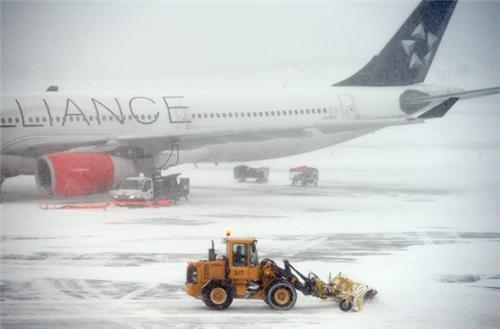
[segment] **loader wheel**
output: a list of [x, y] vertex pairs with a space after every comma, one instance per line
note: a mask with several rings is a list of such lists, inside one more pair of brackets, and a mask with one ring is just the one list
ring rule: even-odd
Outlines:
[[294, 287], [288, 282], [284, 281], [277, 281], [271, 284], [268, 288], [265, 298], [266, 303], [272, 308], [276, 310], [287, 310], [291, 308], [295, 305], [297, 297], [296, 291]]
[[351, 301], [347, 300], [343, 300], [339, 303], [339, 307], [342, 311], [346, 312], [348, 311], [352, 308], [352, 304]]
[[230, 286], [227, 285], [222, 282], [212, 282], [205, 288], [202, 295], [202, 299], [207, 306], [212, 309], [217, 310], [223, 310], [229, 307], [233, 300], [232, 290]]

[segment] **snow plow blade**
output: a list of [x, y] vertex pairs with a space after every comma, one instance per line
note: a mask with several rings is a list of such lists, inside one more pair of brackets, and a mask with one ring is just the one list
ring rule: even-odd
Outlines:
[[331, 279], [331, 275], [329, 281], [330, 282], [326, 283], [313, 273], [310, 273], [308, 279], [313, 283], [316, 294], [316, 296], [322, 299], [326, 299], [330, 298], [339, 302], [339, 308], [343, 311], [348, 311], [352, 309], [354, 311], [360, 311], [365, 300], [373, 298], [377, 293], [375, 289], [370, 289], [367, 285], [355, 282], [340, 274]]
[[329, 284], [332, 289], [333, 297], [339, 300], [341, 309], [348, 308], [346, 311], [351, 308], [355, 311], [360, 311], [365, 300], [372, 298], [377, 294], [377, 290], [371, 289], [366, 285], [352, 281], [346, 277], [340, 274], [331, 279]]

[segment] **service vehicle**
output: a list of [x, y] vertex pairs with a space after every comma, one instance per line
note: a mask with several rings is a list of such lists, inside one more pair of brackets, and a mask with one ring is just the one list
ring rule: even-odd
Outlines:
[[234, 179], [236, 179], [240, 182], [245, 182], [249, 179], [255, 179], [254, 183], [267, 183], [269, 174], [269, 167], [254, 168], [243, 165], [233, 167], [233, 175]]
[[319, 173], [318, 169], [311, 167], [303, 166], [292, 168], [289, 169], [289, 176], [292, 185], [300, 185], [305, 186], [309, 184], [316, 186], [318, 185], [319, 177]]
[[310, 273], [307, 277], [302, 274], [285, 259], [283, 267], [278, 266], [276, 262], [268, 258], [259, 261], [257, 251], [257, 240], [253, 238], [234, 238], [228, 233], [223, 241], [226, 245], [226, 255], [218, 258], [212, 240], [212, 246], [208, 252], [208, 260], [188, 261], [185, 287], [187, 294], [200, 299], [210, 308], [216, 310], [228, 309], [234, 298], [257, 299], [263, 300], [274, 310], [289, 310], [295, 305], [297, 297], [297, 290], [301, 292], [306, 296], [312, 296], [324, 299], [330, 298], [339, 302], [339, 306], [342, 311], [347, 311], [351, 309], [357, 311], [361, 309], [363, 301], [376, 295], [377, 291], [363, 284], [355, 282], [340, 274], [326, 282], [322, 281], [316, 274]]
[[110, 193], [115, 200], [125, 201], [129, 200], [138, 201], [148, 201], [153, 200], [154, 196], [153, 185], [152, 179], [141, 175], [137, 177], [129, 177], [123, 180], [119, 185], [116, 190], [112, 190]]
[[116, 190], [110, 192], [113, 196], [114, 200], [119, 201], [153, 201], [169, 199], [177, 202], [182, 197], [187, 201], [190, 190], [190, 183], [189, 178], [179, 178], [180, 172], [166, 176], [159, 177], [155, 179], [143, 176], [134, 177], [130, 177], [122, 181]]

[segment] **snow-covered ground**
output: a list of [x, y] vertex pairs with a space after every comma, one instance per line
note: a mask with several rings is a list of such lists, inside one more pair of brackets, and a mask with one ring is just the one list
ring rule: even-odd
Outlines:
[[[234, 164], [183, 166], [176, 169], [191, 179], [192, 188], [189, 202], [163, 209], [41, 210], [38, 206], [39, 195], [32, 177], [20, 177], [8, 180], [3, 185], [4, 202], [1, 206], [1, 328], [231, 328], [499, 328], [500, 324], [500, 113], [497, 97], [486, 101], [471, 101], [457, 104], [446, 118], [421, 125], [390, 128], [345, 144], [298, 156], [248, 164], [271, 166], [270, 182], [264, 185], [236, 183], [231, 176]], [[300, 295], [295, 308], [286, 312], [271, 311], [263, 301], [236, 300], [228, 311], [218, 312], [207, 309], [202, 302], [186, 295], [183, 290], [186, 260], [204, 258], [213, 238], [221, 254], [224, 246], [218, 243], [228, 228], [234, 235], [257, 236], [260, 256], [289, 260], [303, 272], [313, 271], [324, 279], [339, 271], [378, 290], [379, 294], [358, 313], [340, 311], [336, 303]], [[319, 167], [320, 187], [291, 187], [288, 180], [288, 168], [303, 164]]]

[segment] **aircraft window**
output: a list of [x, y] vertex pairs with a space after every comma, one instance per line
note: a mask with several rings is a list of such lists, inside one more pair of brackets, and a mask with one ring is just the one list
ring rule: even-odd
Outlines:
[[201, 119], [202, 117], [202, 116], [199, 112], [197, 115], [198, 119]]
[[327, 109], [325, 108], [323, 108], [323, 112], [326, 113], [327, 113]]
[[58, 116], [56, 116], [56, 122], [60, 122], [60, 117]]
[[74, 118], [77, 119], [75, 120], [79, 122], [80, 121], [80, 117], [78, 116]]
[[280, 116], [281, 116], [281, 111], [277, 111], [277, 115]]
[[195, 119], [196, 117], [196, 115], [194, 114], [192, 114], [192, 119]]
[[141, 113], [140, 118], [144, 120], [145, 119], [145, 115], [143, 113], [142, 115]]
[[106, 121], [107, 119], [107, 117], [106, 116], [102, 116], [102, 121]]
[[[110, 115], [109, 117], [109, 121], [113, 121], [113, 116]], [[144, 119], [144, 115], [142, 115], [143, 120]]]
[[308, 109], [306, 109], [306, 113], [309, 114], [310, 114], [310, 110]]
[[152, 118], [151, 114], [148, 114], [147, 117], [150, 121]]
[[312, 109], [311, 112], [313, 114], [315, 114], [315, 109]]
[[8, 118], [7, 121], [10, 123], [12, 123], [12, 118]]
[[232, 118], [232, 113], [228, 113], [228, 117], [231, 118]]
[[286, 110], [282, 112], [282, 115], [286, 116], [287, 115], [287, 111]]
[[292, 109], [291, 111], [290, 109], [288, 112], [289, 115], [292, 115], [293, 113]]
[[36, 117], [35, 120], [37, 123], [40, 122], [40, 118], [38, 117]]
[[298, 110], [294, 110], [295, 115], [298, 115], [299, 114]]
[[208, 114], [206, 113], [203, 114], [204, 118], [208, 118]]
[[88, 117], [89, 121], [93, 121], [93, 116], [90, 116]]
[[275, 116], [275, 112], [273, 111], [271, 111], [271, 115], [274, 116]]
[[214, 118], [214, 114], [212, 113], [210, 113], [210, 118]]
[[265, 116], [269, 116], [269, 112], [267, 110], [265, 113]]
[[5, 124], [5, 120], [6, 119], [2, 118], [1, 119], [2, 124]]
[[132, 120], [132, 115], [128, 115], [128, 119], [131, 120]]
[[69, 118], [69, 121], [73, 122], [74, 119], [71, 115]]
[[257, 112], [253, 112], [253, 116], [256, 117], [257, 116]]
[[15, 118], [15, 122], [18, 123], [19, 123], [19, 119], [17, 118]]
[[222, 113], [223, 118], [226, 118], [226, 113]]
[[220, 118], [220, 114], [218, 113], [216, 113], [216, 117], [219, 118]]
[[246, 113], [247, 117], [251, 117], [251, 113], [249, 112]]
[[304, 110], [300, 110], [300, 114], [304, 114]]
[[240, 116], [238, 115], [240, 114], [236, 113], [234, 115], [236, 118]]

